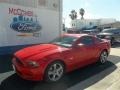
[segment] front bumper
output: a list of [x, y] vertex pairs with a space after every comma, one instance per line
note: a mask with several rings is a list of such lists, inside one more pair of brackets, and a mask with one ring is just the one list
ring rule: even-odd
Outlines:
[[44, 71], [42, 70], [45, 70], [41, 67], [35, 68], [29, 68], [24, 66], [18, 65], [16, 61], [14, 60], [12, 62], [13, 64], [13, 68], [18, 75], [22, 78], [26, 80], [38, 81], [43, 80]]

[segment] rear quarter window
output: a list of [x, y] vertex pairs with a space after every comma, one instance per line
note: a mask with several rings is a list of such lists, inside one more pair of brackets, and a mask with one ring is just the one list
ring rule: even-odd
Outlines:
[[80, 41], [80, 43], [87, 45], [93, 45], [94, 44], [94, 40], [93, 37], [89, 36], [83, 36]]

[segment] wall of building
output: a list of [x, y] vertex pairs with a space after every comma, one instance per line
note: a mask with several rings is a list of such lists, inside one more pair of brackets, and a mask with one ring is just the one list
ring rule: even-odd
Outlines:
[[[47, 8], [53, 10], [59, 10], [59, 6], [60, 8], [59, 4], [60, 6], [59, 1], [59, 0], [0, 0], [0, 3], [3, 3], [1, 2], [6, 3], [12, 4], [19, 5], [27, 7], [42, 8], [41, 7]], [[60, 0], [61, 1], [63, 0]]]
[[[22, 45], [28, 44], [43, 43], [48, 42], [56, 37], [61, 34], [62, 28], [62, 0], [0, 0], [0, 13], [1, 11], [0, 20], [0, 32], [1, 30], [0, 37], [0, 47], [5, 46]], [[39, 32], [31, 33], [28, 32], [27, 34], [16, 31], [12, 28], [11, 27], [12, 22], [17, 20], [18, 16], [21, 16], [19, 15], [24, 16], [24, 21], [29, 18], [30, 18], [31, 21], [38, 21], [41, 27], [40, 31]], [[23, 36], [21, 35], [28, 35], [27, 37]], [[26, 26], [24, 25], [22, 26], [26, 28]], [[38, 5], [39, 3], [39, 6], [35, 6]], [[23, 24], [18, 24], [21, 25]], [[37, 33], [36, 35], [34, 34]], [[26, 13], [27, 11], [27, 15]], [[23, 1], [25, 2], [22, 2]]]
[[120, 28], [120, 22], [114, 22], [116, 23], [112, 23], [101, 25], [100, 24], [99, 28], [110, 28], [108, 27], [113, 28]]
[[91, 27], [102, 25], [112, 23], [117, 21], [114, 19], [85, 19], [83, 20], [79, 19], [75, 19], [77, 20], [72, 20], [71, 23], [71, 28], [76, 29], [89, 28], [93, 28]]

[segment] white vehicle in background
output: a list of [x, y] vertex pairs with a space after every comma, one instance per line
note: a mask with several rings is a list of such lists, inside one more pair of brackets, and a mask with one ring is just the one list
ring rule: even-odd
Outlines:
[[9, 54], [13, 53], [17, 50], [27, 46], [30, 45], [36, 44], [49, 42], [50, 41], [54, 38], [59, 36], [61, 34], [62, 30], [62, 0], [0, 0], [0, 14], [1, 12], [0, 19], [0, 55], [3, 54]]

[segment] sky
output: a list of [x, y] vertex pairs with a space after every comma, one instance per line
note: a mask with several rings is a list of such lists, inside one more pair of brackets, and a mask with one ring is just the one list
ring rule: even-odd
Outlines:
[[87, 19], [93, 19], [108, 18], [112, 18], [117, 20], [120, 21], [120, 0], [63, 0], [63, 17], [67, 27], [71, 27], [70, 26], [69, 24], [71, 20], [69, 16], [69, 15], [72, 9], [73, 11], [73, 9], [76, 10], [78, 13], [78, 18], [80, 18], [79, 11], [80, 8], [84, 8], [85, 12], [84, 18]]

